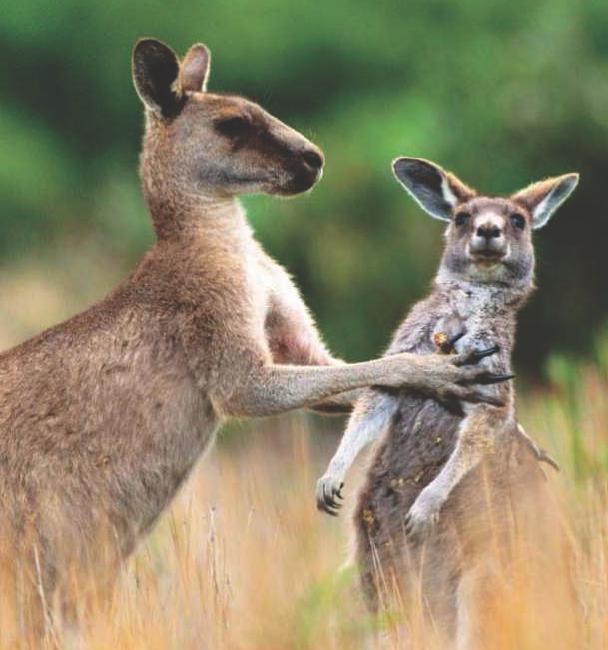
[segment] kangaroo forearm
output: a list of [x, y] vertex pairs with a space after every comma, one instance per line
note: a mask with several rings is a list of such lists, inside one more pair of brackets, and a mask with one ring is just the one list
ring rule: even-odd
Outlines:
[[357, 409], [351, 418], [337, 450], [329, 464], [327, 474], [344, 476], [363, 448], [377, 439], [385, 430], [389, 424], [398, 404], [397, 400], [387, 395], [379, 395], [375, 393], [368, 393], [368, 400], [364, 396], [363, 400], [369, 402], [358, 405]]
[[367, 422], [363, 421], [357, 426], [351, 429], [347, 429], [336, 452], [329, 463], [326, 474], [344, 476], [351, 466], [361, 450], [376, 438], [378, 434], [374, 427], [370, 427]]
[[482, 405], [476, 407], [472, 413], [465, 417], [459, 428], [457, 444], [445, 465], [428, 487], [443, 504], [454, 489], [466, 475], [478, 465], [487, 453], [493, 451], [497, 438], [508, 421], [510, 411], [506, 408], [499, 408]]
[[[309, 407], [309, 409], [319, 413], [339, 415], [351, 413], [354, 405], [364, 391], [364, 387], [333, 395], [316, 404]], [[325, 357], [321, 360], [311, 365], [345, 366], [347, 362], [332, 356], [329, 352], [325, 351]]]
[[264, 416], [277, 414], [304, 407], [309, 407], [335, 395], [381, 382], [387, 374], [386, 358], [372, 361], [347, 365], [325, 366], [305, 366], [269, 365], [249, 374], [247, 381], [238, 386], [231, 387], [230, 393], [222, 402], [222, 409], [227, 415], [246, 416]]
[[329, 414], [347, 414], [351, 412], [355, 403], [360, 397], [365, 389], [361, 388], [337, 394], [309, 407], [312, 410], [320, 413]]
[[445, 465], [435, 479], [429, 484], [429, 488], [439, 495], [443, 504], [446, 501], [454, 489], [466, 475], [480, 463], [483, 457], [484, 453], [483, 445], [463, 445], [460, 441]]

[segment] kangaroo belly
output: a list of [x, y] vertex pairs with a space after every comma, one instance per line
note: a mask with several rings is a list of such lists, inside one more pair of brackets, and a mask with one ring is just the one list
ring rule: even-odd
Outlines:
[[[55, 336], [53, 356], [44, 341], [0, 358], [0, 375], [3, 379], [0, 398], [0, 522], [2, 530], [22, 530], [26, 524], [56, 559], [60, 565], [62, 554], [75, 558], [87, 551], [100, 533], [111, 535], [112, 543], [122, 555], [131, 551], [139, 535], [151, 526], [176, 493], [212, 439], [220, 420], [205, 393], [194, 381], [178, 347], [168, 341], [152, 346], [128, 345], [106, 336], [69, 357], [65, 352], [66, 344], [59, 335]], [[63, 354], [66, 360], [62, 365], [55, 362]]]
[[371, 609], [378, 608], [380, 592], [376, 568], [380, 567], [386, 583], [400, 585], [401, 595], [405, 596], [410, 586], [423, 589], [427, 605], [435, 614], [445, 617], [444, 607], [452, 602], [453, 591], [461, 571], [488, 550], [488, 542], [496, 537], [508, 539], [508, 528], [513, 524], [513, 517], [529, 516], [539, 501], [538, 494], [544, 483], [544, 477], [536, 459], [518, 435], [515, 427], [498, 454], [488, 458], [464, 477], [445, 504], [432, 535], [424, 540], [424, 544], [412, 543], [405, 530], [405, 521], [409, 510], [423, 488], [436, 477], [455, 446], [461, 417], [453, 414], [434, 401], [403, 398], [399, 411], [372, 461], [355, 510], [356, 556], [361, 572], [362, 586]]
[[220, 422], [209, 400], [192, 386], [190, 390], [182, 390], [176, 396], [175, 403], [170, 403], [158, 409], [156, 422], [152, 423], [133, 450], [130, 463], [117, 463], [115, 469], [113, 503], [124, 504], [116, 515], [125, 519], [125, 523], [136, 537], [151, 527], [188, 477], [196, 463], [212, 442]]
[[462, 418], [449, 411], [435, 400], [405, 396], [400, 399], [399, 408], [385, 437], [378, 447], [368, 470], [366, 480], [358, 500], [357, 515], [357, 525], [363, 525], [367, 536], [380, 544], [387, 543], [394, 534], [402, 534], [404, 520], [410, 507], [420, 492], [438, 473], [455, 446], [457, 429]]

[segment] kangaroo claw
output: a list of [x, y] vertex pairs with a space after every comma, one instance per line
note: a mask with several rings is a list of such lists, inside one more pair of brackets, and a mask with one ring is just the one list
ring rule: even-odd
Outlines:
[[561, 471], [559, 464], [552, 457], [548, 452], [538, 446], [534, 440], [526, 433], [522, 425], [518, 423], [517, 427], [517, 431], [524, 443], [532, 452], [539, 462], [543, 462], [553, 467], [555, 471]]
[[500, 348], [497, 344], [488, 348], [479, 350], [474, 350], [463, 355], [458, 362], [457, 365], [474, 365], [484, 358], [493, 355], [500, 351]]
[[470, 360], [469, 363], [476, 363], [482, 359], [489, 356], [495, 354], [500, 351], [500, 348], [497, 344], [488, 348], [480, 350], [473, 351], [469, 356]]
[[447, 342], [450, 348], [451, 350], [457, 341], [458, 342], [466, 333], [466, 330], [463, 330], [457, 334], [450, 338], [449, 338]]
[[342, 504], [338, 501], [343, 499], [342, 493], [342, 489], [345, 484], [341, 481], [337, 481], [330, 476], [324, 476], [318, 480], [316, 488], [316, 499], [317, 509], [332, 516], [338, 516]]
[[539, 448], [538, 452], [538, 460], [547, 464], [551, 466], [555, 471], [560, 472], [561, 470], [560, 465], [543, 449]]
[[486, 384], [494, 384], [504, 382], [512, 379], [516, 376], [513, 374], [488, 374], [488, 376], [480, 379], [479, 383]]

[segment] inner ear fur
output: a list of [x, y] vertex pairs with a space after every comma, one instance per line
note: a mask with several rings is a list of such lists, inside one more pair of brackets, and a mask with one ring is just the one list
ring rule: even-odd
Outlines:
[[454, 175], [432, 162], [424, 159], [403, 157], [396, 159], [393, 163], [393, 170], [397, 179], [422, 208], [431, 216], [440, 220], [449, 221], [455, 207], [475, 197], [477, 193]]
[[140, 40], [135, 44], [132, 57], [132, 71], [135, 87], [140, 98], [146, 107], [152, 111], [164, 117], [173, 117], [180, 111], [184, 101], [177, 82], [180, 71], [179, 61], [172, 49], [160, 41], [146, 38]]
[[557, 177], [549, 178], [532, 184], [511, 196], [512, 200], [524, 206], [531, 214], [533, 228], [538, 229], [545, 225], [551, 217], [576, 188], [580, 176], [574, 172]]

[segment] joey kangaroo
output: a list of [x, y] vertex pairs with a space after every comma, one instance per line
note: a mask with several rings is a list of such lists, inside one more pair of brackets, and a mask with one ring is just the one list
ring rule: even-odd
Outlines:
[[[422, 579], [423, 599], [435, 624], [453, 635], [459, 613], [458, 589], [483, 553], [493, 532], [484, 518], [485, 498], [490, 499], [493, 512], [513, 511], [513, 500], [533, 499], [544, 478], [536, 461], [554, 462], [539, 449], [516, 422], [513, 390], [509, 382], [484, 386], [485, 404], [444, 405], [431, 397], [377, 389], [366, 390], [356, 404], [340, 446], [317, 486], [317, 506], [331, 514], [337, 514], [346, 472], [361, 448], [384, 433], [370, 463], [355, 513], [356, 553], [367, 603], [373, 611], [386, 602], [387, 593], [396, 583], [406, 590], [408, 577], [417, 576]], [[386, 355], [408, 352], [425, 355], [439, 349], [449, 353], [453, 347], [488, 348], [496, 343], [498, 352], [480, 362], [491, 372], [510, 375], [517, 312], [533, 290], [534, 258], [531, 231], [542, 227], [577, 186], [578, 174], [569, 174], [536, 183], [507, 198], [482, 197], [450, 173], [423, 159], [399, 158], [392, 167], [398, 180], [427, 213], [448, 223], [443, 256], [430, 295], [414, 306], [395, 334]], [[463, 623], [457, 631], [462, 648], [472, 647], [472, 633]]]
[[[19, 593], [28, 585], [48, 602], [61, 586], [66, 574], [90, 568], [108, 579], [164, 510], [223, 421], [228, 416], [265, 416], [303, 407], [329, 410], [349, 407], [358, 390], [366, 386], [407, 387], [445, 400], [453, 396], [484, 400], [476, 384], [502, 379], [472, 366], [481, 356], [475, 353], [456, 356], [401, 354], [350, 366], [332, 357], [322, 342], [313, 321], [290, 277], [256, 242], [237, 197], [256, 192], [287, 196], [307, 191], [320, 179], [324, 157], [315, 145], [252, 102], [241, 97], [206, 92], [211, 56], [204, 44], [194, 44], [181, 62], [170, 48], [157, 40], [141, 39], [134, 47], [132, 65], [135, 87], [145, 107], [145, 131], [140, 166], [142, 188], [158, 239], [132, 274], [105, 299], [79, 315], [0, 355], [0, 516], [5, 566], [11, 568], [11, 552], [21, 551]], [[103, 563], [96, 542], [100, 535], [107, 539]]]

